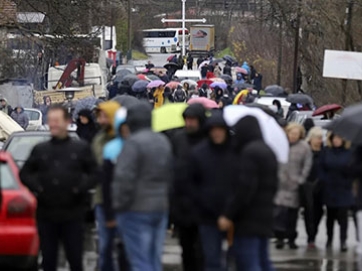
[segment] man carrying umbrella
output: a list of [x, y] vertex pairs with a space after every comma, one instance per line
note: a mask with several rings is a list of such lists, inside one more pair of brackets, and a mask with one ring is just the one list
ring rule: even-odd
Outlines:
[[182, 248], [183, 270], [188, 271], [203, 270], [202, 265], [203, 260], [201, 247], [196, 220], [195, 210], [192, 203], [192, 195], [189, 194], [190, 188], [187, 187], [190, 185], [189, 170], [190, 172], [189, 162], [189, 158], [192, 148], [203, 140], [204, 136], [203, 130], [203, 126], [206, 120], [206, 109], [200, 104], [192, 104], [183, 112], [183, 117], [185, 121], [185, 128], [175, 134], [172, 139], [173, 151], [175, 158], [175, 177], [171, 194], [171, 216], [175, 222], [179, 233], [180, 244]]

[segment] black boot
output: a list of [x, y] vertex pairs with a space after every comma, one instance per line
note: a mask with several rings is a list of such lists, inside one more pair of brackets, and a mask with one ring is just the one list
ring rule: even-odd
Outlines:
[[326, 244], [326, 249], [331, 249], [332, 247], [332, 240], [330, 239], [329, 238]]
[[276, 249], [280, 250], [284, 248], [284, 240], [282, 239], [278, 239], [276, 243]]
[[296, 245], [294, 240], [289, 240], [288, 245], [289, 243], [289, 248], [293, 250], [299, 249], [298, 248], [298, 246]]
[[342, 241], [341, 244], [341, 252], [347, 252], [348, 249], [345, 241]]

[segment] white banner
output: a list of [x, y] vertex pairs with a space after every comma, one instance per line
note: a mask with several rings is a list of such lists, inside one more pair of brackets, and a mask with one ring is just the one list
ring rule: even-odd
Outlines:
[[353, 80], [362, 80], [362, 53], [356, 52], [343, 51], [325, 50], [324, 60], [323, 77], [332, 78], [346, 79]]

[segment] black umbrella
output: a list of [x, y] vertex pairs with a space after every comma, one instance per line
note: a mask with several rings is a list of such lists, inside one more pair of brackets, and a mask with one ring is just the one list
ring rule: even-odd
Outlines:
[[122, 81], [127, 75], [132, 74], [131, 71], [130, 71], [126, 69], [121, 69], [123, 70], [120, 70], [116, 73], [114, 78], [113, 81], [116, 82], [122, 82]]
[[210, 63], [210, 64], [219, 63], [223, 62], [224, 60], [220, 58], [216, 59], [213, 59]]
[[237, 60], [233, 57], [229, 55], [226, 55], [222, 58], [225, 60], [232, 63], [237, 62]]
[[235, 84], [232, 86], [235, 90], [236, 87], [238, 90], [238, 91], [251, 88], [254, 88], [254, 86], [250, 84], [244, 83], [237, 83], [239, 84]]
[[286, 95], [284, 88], [278, 85], [270, 85], [265, 88], [265, 92], [268, 94], [272, 94], [270, 95], [277, 96]]
[[314, 103], [313, 99], [309, 96], [305, 94], [299, 93], [295, 94], [289, 94], [286, 100], [287, 101], [291, 103], [300, 104], [312, 104]]
[[164, 65], [164, 69], [165, 67], [168, 71], [170, 69], [174, 69], [179, 67], [179, 65], [175, 63], [171, 62]]
[[152, 81], [161, 80], [158, 76], [151, 74], [146, 76]]
[[232, 83], [233, 80], [231, 76], [227, 74], [223, 74], [222, 76], [221, 74], [221, 79], [222, 79], [226, 82], [230, 81], [229, 82], [231, 81]]
[[140, 100], [132, 96], [128, 95], [118, 95], [111, 99], [117, 102], [121, 104], [120, 105], [125, 107], [126, 108], [132, 107], [132, 106], [137, 104], [140, 103]]
[[129, 74], [127, 75], [123, 78], [122, 83], [125, 84], [125, 83], [129, 85], [129, 86], [133, 86], [134, 83], [140, 80], [136, 75], [132, 74]]
[[347, 108], [344, 111], [341, 115], [341, 117], [336, 119], [326, 126], [325, 128], [342, 137], [353, 142], [354, 143], [360, 145], [362, 144], [362, 104], [358, 104]]
[[135, 82], [132, 87], [132, 91], [138, 93], [145, 92], [147, 90], [147, 86], [149, 83], [149, 82], [144, 80], [140, 80], [140, 81]]

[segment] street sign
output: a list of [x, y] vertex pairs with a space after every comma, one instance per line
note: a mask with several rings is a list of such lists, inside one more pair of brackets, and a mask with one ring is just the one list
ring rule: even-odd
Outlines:
[[362, 53], [356, 52], [345, 51], [325, 50], [324, 60], [323, 77], [332, 78], [342, 79], [357, 80], [362, 80]]
[[182, 24], [182, 29], [183, 33], [182, 40], [182, 54], [184, 57], [186, 53], [185, 29], [185, 23], [188, 22], [197, 22], [206, 23], [206, 19], [205, 18], [201, 19], [186, 19], [185, 16], [186, 11], [185, 10], [185, 6], [186, 0], [181, 0], [182, 2], [182, 19], [168, 19], [162, 18], [161, 21], [162, 23], [171, 22], [181, 22]]

